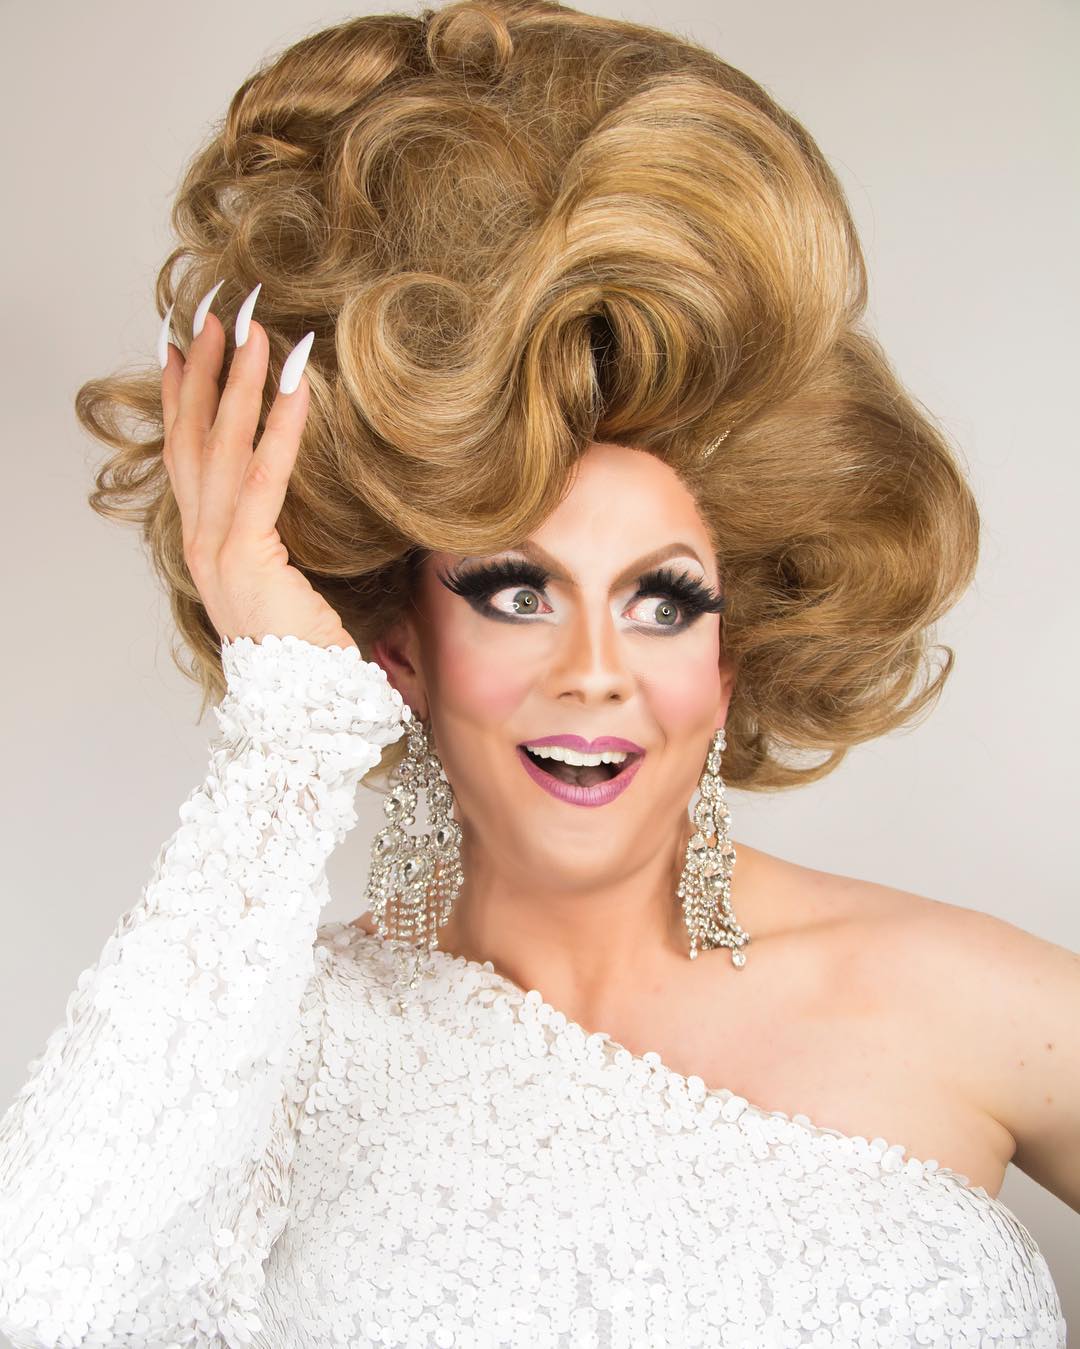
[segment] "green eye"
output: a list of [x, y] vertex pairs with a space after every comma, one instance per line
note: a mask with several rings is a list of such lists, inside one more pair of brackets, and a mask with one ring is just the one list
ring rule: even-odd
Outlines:
[[538, 606], [534, 597], [531, 602], [519, 603], [518, 597], [523, 595], [526, 596], [533, 596], [536, 594], [530, 589], [520, 589], [514, 594], [513, 605], [515, 612], [528, 613], [534, 613], [538, 611]]

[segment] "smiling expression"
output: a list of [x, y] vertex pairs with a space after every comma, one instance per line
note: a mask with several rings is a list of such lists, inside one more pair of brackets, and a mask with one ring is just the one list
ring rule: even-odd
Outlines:
[[[520, 547], [479, 558], [439, 552], [426, 556], [417, 577], [416, 612], [375, 647], [375, 655], [415, 712], [431, 723], [436, 748], [454, 790], [458, 817], [469, 847], [480, 847], [507, 881], [545, 874], [568, 885], [611, 879], [613, 869], [629, 873], [681, 829], [715, 729], [723, 725], [734, 679], [721, 653], [719, 580], [708, 533], [692, 496], [676, 473], [654, 455], [622, 446], [594, 443], [583, 455], [571, 487], [559, 505]], [[548, 773], [553, 761], [525, 750], [560, 741], [579, 747], [610, 736], [637, 748], [621, 763], [585, 767], [581, 786]], [[557, 774], [577, 776], [581, 769], [559, 767]]]

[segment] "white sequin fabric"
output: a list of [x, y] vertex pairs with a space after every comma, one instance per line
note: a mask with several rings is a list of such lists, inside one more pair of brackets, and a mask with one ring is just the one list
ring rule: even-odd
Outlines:
[[161, 851], [149, 882], [68, 999], [67, 1014], [0, 1123], [0, 1327], [15, 1346], [213, 1346], [591, 1349], [967, 1346], [980, 1349], [1064, 1349], [1065, 1325], [1049, 1266], [1011, 1210], [965, 1177], [877, 1138], [853, 1137], [760, 1107], [583, 1028], [484, 964], [437, 951], [424, 958], [424, 981], [399, 1007], [394, 981], [403, 944], [318, 918], [329, 897], [324, 861], [354, 823], [357, 782], [403, 732], [401, 700], [379, 666], [346, 649], [271, 637], [222, 644], [226, 686], [208, 777], [180, 809], [181, 826]]

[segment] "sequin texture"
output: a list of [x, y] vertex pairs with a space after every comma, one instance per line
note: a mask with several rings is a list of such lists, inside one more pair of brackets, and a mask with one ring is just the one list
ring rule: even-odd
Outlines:
[[402, 1346], [408, 1349], [658, 1349], [682, 1347], [911, 1346], [1065, 1349], [1065, 1321], [1047, 1264], [1026, 1227], [984, 1189], [883, 1139], [854, 1138], [757, 1106], [584, 1029], [485, 965], [437, 951], [425, 957], [425, 978], [402, 1015], [394, 990], [394, 944], [318, 917], [329, 899], [324, 862], [355, 823], [355, 786], [402, 731], [402, 702], [379, 666], [346, 649], [270, 637], [222, 644], [227, 685], [207, 779], [188, 798], [137, 904], [119, 920], [96, 965], [81, 974], [58, 1027], [0, 1124], [0, 1328], [18, 1349], [34, 1346]]

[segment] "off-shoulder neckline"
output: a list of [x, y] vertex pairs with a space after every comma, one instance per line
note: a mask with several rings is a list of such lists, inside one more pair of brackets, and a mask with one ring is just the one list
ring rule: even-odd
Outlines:
[[[767, 1110], [727, 1087], [711, 1087], [696, 1075], [692, 1075], [703, 1085], [696, 1098], [702, 1103], [712, 1097], [724, 1103], [734, 1099], [742, 1104], [743, 1112], [760, 1121], [779, 1120], [787, 1122], [814, 1138], [834, 1138], [856, 1155], [878, 1143], [881, 1157], [890, 1152], [897, 1154], [897, 1173], [907, 1167], [917, 1168], [912, 1178], [932, 1183], [943, 1182], [995, 1208], [1003, 1209], [1016, 1219], [998, 1197], [990, 1195], [984, 1186], [972, 1184], [969, 1177], [932, 1159], [927, 1161], [911, 1156], [904, 1144], [891, 1143], [879, 1134], [873, 1139], [817, 1124], [801, 1112], [790, 1114], [780, 1110]], [[590, 1031], [550, 1004], [538, 989], [526, 990], [509, 977], [496, 970], [491, 959], [482, 962], [436, 948], [421, 955], [430, 963], [486, 975], [490, 986], [497, 986], [519, 1006], [530, 997], [533, 1005], [549, 1023], [552, 1017], [556, 1018], [555, 1034], [577, 1036], [603, 1045], [608, 1052], [628, 1055], [627, 1062], [647, 1068], [664, 1082], [683, 1090], [690, 1090], [690, 1078], [668, 1065], [655, 1050], [643, 1055], [635, 1054], [604, 1031]], [[380, 937], [350, 923], [343, 926], [377, 948], [416, 950], [411, 944], [400, 939]]]

